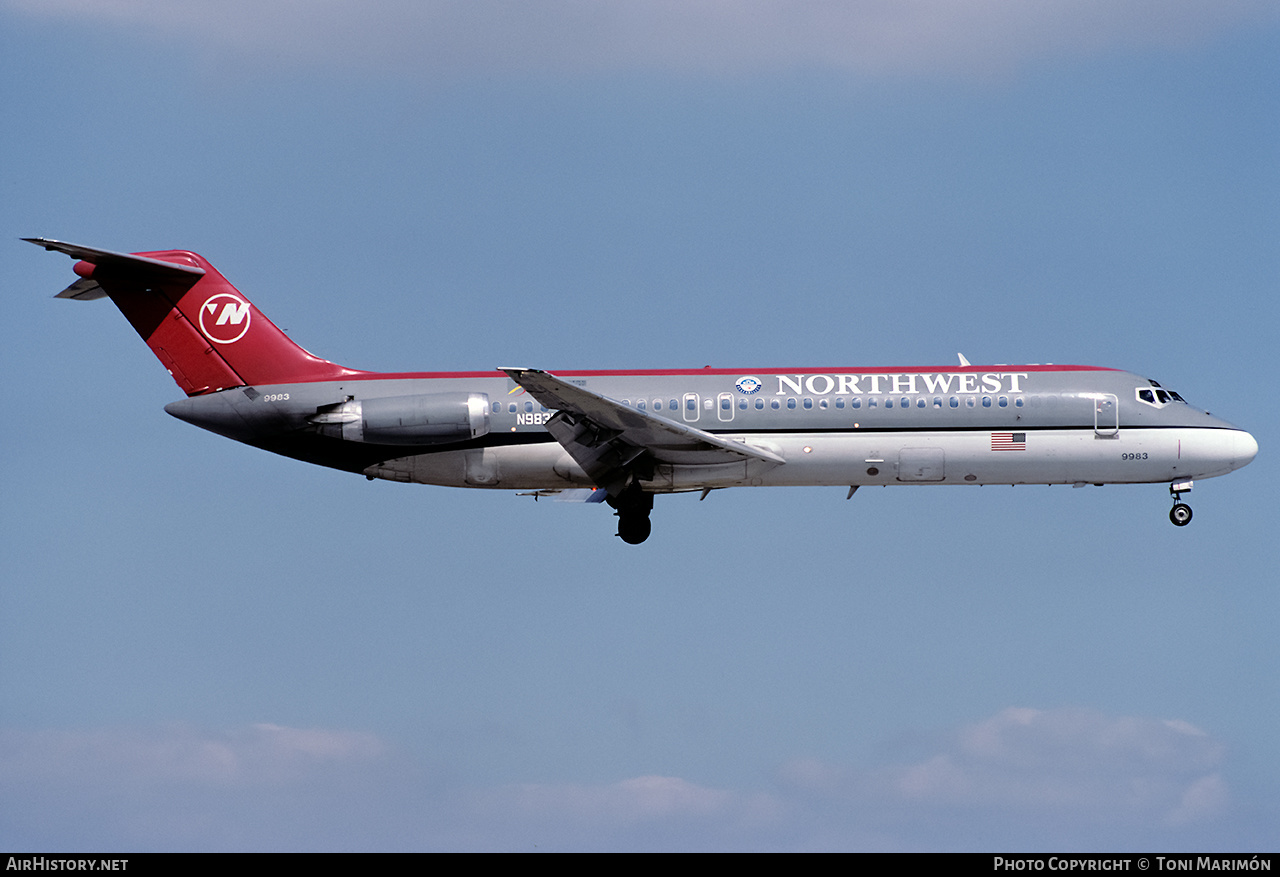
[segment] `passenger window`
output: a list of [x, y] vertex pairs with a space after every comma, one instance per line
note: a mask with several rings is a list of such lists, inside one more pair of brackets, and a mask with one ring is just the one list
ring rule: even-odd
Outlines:
[[662, 400], [658, 399], [654, 399], [652, 404], [655, 411], [661, 411], [663, 406]]
[[851, 407], [854, 409], [860, 409], [862, 406], [862, 401], [860, 397], [851, 400]]
[[748, 410], [748, 400], [744, 398], [739, 400], [738, 407], [741, 410]]
[[826, 398], [819, 400], [819, 409], [829, 409], [829, 402]]
[[970, 396], [966, 398], [966, 406], [970, 408], [976, 408], [976, 397]]
[[493, 413], [500, 413], [501, 409], [501, 402], [495, 402], [491, 404]]
[[646, 402], [643, 400], [638, 400], [637, 404], [637, 408], [642, 411], [646, 409]]
[[933, 406], [936, 408], [943, 408], [943, 402], [941, 397], [935, 396], [933, 399]]
[[513, 402], [509, 404], [509, 413], [515, 413], [517, 410], [517, 404]]
[[697, 411], [697, 406], [696, 401], [692, 396], [686, 400], [686, 409], [689, 411]]
[[842, 397], [836, 399], [835, 404], [836, 409], [845, 409], [845, 401]]
[[678, 403], [676, 399], [670, 399], [668, 408], [673, 412], [678, 410]]
[[787, 398], [787, 407], [789, 410], [793, 410], [797, 408], [797, 403], [795, 398]]
[[755, 401], [755, 408], [758, 410], [763, 410], [765, 406], [763, 399], [757, 398]]
[[949, 400], [950, 407], [954, 409], [959, 407], [959, 402], [958, 397], [952, 396]]
[[778, 399], [773, 399], [770, 404], [772, 409], [777, 410], [780, 408], [780, 403]]
[[[895, 406], [892, 399], [886, 399], [884, 407], [887, 409], [891, 409]], [[871, 405], [874, 406], [875, 400], [871, 400]]]
[[720, 406], [721, 410], [728, 411], [732, 409], [731, 398], [727, 397], [722, 398]]
[[992, 404], [991, 397], [987, 396], [982, 396], [982, 406], [985, 408], [990, 408]]
[[803, 401], [803, 405], [805, 409], [813, 409], [813, 402], [812, 398], [805, 397]]
[[1014, 405], [1019, 408], [1024, 407], [1024, 401], [1023, 397], [1017, 397], [1015, 400]]
[[1001, 408], [1008, 407], [1008, 397], [1003, 395], [998, 398], [998, 404]]
[[925, 399], [921, 396], [917, 401], [917, 408], [926, 408], [927, 404]]

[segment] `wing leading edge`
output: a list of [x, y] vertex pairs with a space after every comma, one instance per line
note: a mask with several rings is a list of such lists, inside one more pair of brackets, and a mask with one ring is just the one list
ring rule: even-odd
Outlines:
[[785, 464], [785, 458], [769, 450], [747, 444], [742, 440], [725, 439], [700, 429], [633, 408], [562, 380], [544, 371], [524, 368], [502, 368], [506, 373], [541, 404], [558, 412], [545, 423], [547, 430], [592, 479], [612, 496], [618, 496], [635, 477], [649, 478], [654, 464], [703, 466], [759, 460], [774, 464]]

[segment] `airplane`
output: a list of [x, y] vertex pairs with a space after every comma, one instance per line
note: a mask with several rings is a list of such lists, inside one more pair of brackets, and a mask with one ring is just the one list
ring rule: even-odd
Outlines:
[[952, 367], [546, 371], [522, 366], [471, 372], [379, 373], [346, 368], [308, 353], [273, 324], [204, 258], [186, 250], [121, 253], [39, 238], [22, 239], [73, 258], [76, 280], [56, 297], [83, 300], [110, 297], [187, 395], [164, 409], [181, 420], [264, 450], [375, 479], [517, 492], [606, 503], [616, 511], [618, 536], [631, 545], [649, 538], [654, 495], [747, 486], [848, 486], [847, 498], [863, 486], [1169, 483], [1174, 525], [1188, 525], [1193, 513], [1182, 497], [1196, 480], [1223, 475], [1251, 463], [1259, 447], [1251, 434], [1188, 404], [1179, 394], [1128, 371], [1093, 366], [1036, 364], [973, 366], [963, 357]]

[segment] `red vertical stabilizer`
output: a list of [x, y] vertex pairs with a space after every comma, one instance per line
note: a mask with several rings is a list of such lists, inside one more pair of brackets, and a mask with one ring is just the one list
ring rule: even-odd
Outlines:
[[316, 357], [296, 344], [253, 305], [204, 258], [192, 252], [178, 250], [123, 254], [41, 239], [27, 239], [48, 249], [60, 251], [80, 260], [74, 270], [83, 278], [59, 295], [71, 298], [110, 297], [167, 369], [184, 392], [197, 395], [231, 387], [337, 379], [362, 373]]

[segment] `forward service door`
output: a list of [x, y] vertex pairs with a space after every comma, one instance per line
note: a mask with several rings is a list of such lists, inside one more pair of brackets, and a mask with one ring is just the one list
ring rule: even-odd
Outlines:
[[1094, 416], [1095, 436], [1101, 438], [1118, 438], [1119, 424], [1119, 409], [1117, 397], [1111, 394], [1100, 394], [1094, 398]]

